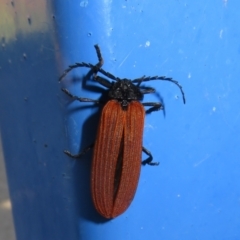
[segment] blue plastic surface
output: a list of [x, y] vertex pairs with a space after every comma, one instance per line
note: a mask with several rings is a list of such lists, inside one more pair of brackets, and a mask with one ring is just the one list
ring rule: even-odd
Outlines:
[[[56, 239], [113, 240], [132, 239], [143, 240], [147, 239], [188, 240], [196, 239], [217, 240], [240, 240], [240, 167], [239, 163], [240, 155], [240, 130], [238, 106], [240, 102], [239, 91], [240, 30], [239, 26], [240, 18], [238, 11], [240, 4], [237, 0], [229, 1], [162, 1], [73, 1], [52, 1], [52, 5], [47, 7], [46, 31], [39, 29], [23, 35], [19, 24], [17, 39], [5, 43], [1, 33], [2, 43], [0, 65], [0, 114], [1, 134], [12, 202], [17, 236], [19, 240], [34, 239]], [[91, 154], [86, 155], [81, 161], [74, 161], [63, 154], [62, 150], [67, 149], [76, 153], [94, 141], [99, 115], [99, 108], [86, 103], [73, 102], [60, 90], [62, 85], [57, 83], [58, 78], [67, 66], [76, 62], [89, 62], [95, 65], [97, 58], [94, 47], [97, 42], [100, 46], [104, 60], [103, 68], [118, 77], [135, 78], [143, 76], [163, 75], [177, 79], [185, 91], [187, 103], [183, 105], [179, 89], [173, 84], [161, 81], [150, 82], [145, 85], [156, 88], [158, 94], [147, 95], [144, 101], [159, 101], [162, 97], [165, 107], [165, 112], [155, 112], [146, 116], [143, 142], [145, 146], [161, 164], [157, 167], [146, 166], [142, 168], [140, 179], [136, 195], [128, 210], [116, 219], [106, 221], [97, 214], [93, 207], [90, 192], [90, 176]], [[78, 68], [67, 75], [62, 84], [74, 94], [95, 99], [101, 97], [101, 87], [85, 85], [84, 77], [89, 71], [84, 68]], [[35, 26], [34, 17], [31, 22], [27, 19], [30, 28]]]

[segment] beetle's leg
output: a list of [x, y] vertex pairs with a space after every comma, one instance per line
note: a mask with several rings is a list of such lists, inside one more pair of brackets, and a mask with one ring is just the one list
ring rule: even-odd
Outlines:
[[142, 151], [149, 156], [146, 160], [142, 161], [142, 165], [146, 165], [147, 164], [152, 166], [156, 166], [159, 165], [159, 162], [152, 162], [152, 160], [153, 158], [151, 153], [146, 148], [142, 146]]
[[88, 98], [84, 98], [78, 97], [74, 95], [71, 94], [67, 89], [63, 88], [62, 87], [62, 91], [67, 94], [67, 95], [75, 100], [77, 100], [81, 102], [93, 102], [97, 104], [101, 104], [102, 103], [101, 101]]
[[92, 144], [85, 148], [78, 154], [75, 155], [66, 150], [64, 150], [64, 153], [70, 157], [75, 158], [79, 158], [83, 155], [85, 155], [88, 151], [94, 147], [94, 143], [92, 143]]
[[147, 103], [142, 103], [143, 106], [148, 106], [152, 107], [147, 110], [146, 109], [146, 113], [150, 113], [154, 111], [158, 111], [164, 109], [163, 105], [159, 102], [145, 102]]

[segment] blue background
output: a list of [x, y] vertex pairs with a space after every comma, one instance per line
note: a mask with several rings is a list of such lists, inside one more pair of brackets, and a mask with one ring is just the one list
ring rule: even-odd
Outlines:
[[[240, 239], [240, 173], [239, 162], [240, 150], [238, 146], [240, 133], [239, 91], [240, 30], [239, 2], [235, 0], [169, 1], [158, 0], [152, 1], [105, 1], [48, 1], [46, 22], [47, 30], [31, 31], [34, 27], [34, 16], [29, 25], [29, 34], [22, 34], [20, 26], [15, 40], [5, 42], [3, 32], [1, 35], [2, 43], [0, 63], [0, 114], [1, 134], [17, 236], [19, 240], [32, 239], [154, 239], [179, 240], [184, 239], [235, 240]], [[121, 78], [136, 78], [145, 75], [149, 76], [164, 75], [178, 80], [185, 92], [187, 103], [183, 105], [179, 89], [173, 84], [161, 81], [150, 82], [145, 85], [156, 88], [158, 94], [147, 95], [144, 101], [159, 101], [162, 97], [165, 107], [165, 112], [155, 112], [146, 116], [143, 142], [145, 146], [161, 164], [157, 167], [143, 166], [136, 195], [129, 209], [115, 220], [105, 221], [93, 209], [89, 187], [91, 156], [90, 152], [80, 161], [71, 160], [61, 152], [66, 149], [76, 153], [94, 141], [99, 115], [99, 108], [86, 103], [73, 102], [60, 90], [62, 86], [66, 87], [73, 93], [79, 96], [97, 99], [101, 97], [102, 88], [84, 80], [89, 69], [79, 68], [67, 75], [62, 84], [58, 84], [58, 78], [67, 66], [76, 62], [85, 62], [96, 63], [97, 59], [94, 46], [97, 42], [100, 46], [105, 62], [103, 68]]]

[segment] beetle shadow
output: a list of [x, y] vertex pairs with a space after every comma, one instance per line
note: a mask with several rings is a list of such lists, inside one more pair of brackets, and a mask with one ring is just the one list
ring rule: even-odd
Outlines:
[[[74, 187], [76, 203], [77, 215], [90, 221], [98, 223], [103, 223], [108, 221], [111, 219], [106, 219], [100, 215], [95, 209], [93, 203], [91, 195], [91, 177], [91, 166], [93, 149], [91, 149], [79, 159], [73, 159], [74, 162], [76, 160], [76, 164], [73, 171]], [[95, 142], [101, 112], [105, 102], [107, 101], [108, 89], [107, 89], [100, 85], [101, 86], [95, 85], [98, 83], [90, 79], [93, 73], [91, 69], [88, 73], [81, 78], [72, 78], [71, 81], [73, 84], [77, 84], [78, 82], [82, 82], [82, 89], [97, 93], [101, 93], [101, 97], [97, 99], [102, 103], [98, 104], [89, 102], [79, 102], [79, 106], [76, 107], [69, 110], [68, 113], [70, 115], [82, 110], [92, 108], [94, 107], [97, 110], [87, 118], [83, 124], [80, 138], [79, 147], [80, 152], [85, 148], [89, 146]], [[65, 96], [69, 101], [70, 104], [75, 99], [72, 99], [67, 96]], [[86, 97], [84, 96], [77, 96], [80, 97]], [[71, 153], [74, 154], [79, 154], [77, 153]]]

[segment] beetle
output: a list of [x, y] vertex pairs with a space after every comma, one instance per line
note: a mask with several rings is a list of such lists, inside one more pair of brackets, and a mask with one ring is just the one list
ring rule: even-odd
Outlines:
[[[99, 46], [95, 45], [95, 47], [99, 62], [95, 65], [88, 63], [76, 63], [67, 68], [59, 79], [61, 81], [66, 75], [70, 71], [78, 67], [87, 67], [91, 69], [93, 73], [93, 80], [97, 82], [108, 89], [108, 100], [105, 104], [102, 111], [95, 143], [90, 145], [81, 152], [75, 155], [65, 150], [64, 152], [69, 156], [75, 158], [79, 158], [94, 146], [93, 157], [91, 171], [91, 190], [93, 202], [96, 209], [104, 218], [115, 218], [124, 212], [129, 206], [134, 197], [139, 180], [141, 165], [150, 165], [154, 166], [160, 163], [152, 162], [153, 156], [147, 149], [142, 146], [142, 138], [143, 134], [145, 113], [163, 109], [163, 105], [159, 102], [150, 102], [140, 103], [143, 99], [144, 94], [154, 93], [156, 89], [149, 87], [143, 87], [139, 85], [143, 82], [157, 80], [170, 81], [177, 85], [182, 93], [183, 101], [185, 104], [185, 96], [181, 85], [176, 81], [170, 78], [164, 76], [146, 77], [145, 76], [132, 80], [126, 78], [121, 79], [102, 69], [103, 60]], [[100, 105], [100, 101], [87, 98], [83, 98], [72, 95], [67, 89], [63, 88], [62, 91], [75, 100], [82, 102], [92, 102]], [[141, 156], [142, 151], [149, 157], [142, 162]], [[110, 81], [98, 75], [99, 72], [113, 81]], [[145, 106], [150, 107], [146, 112]]]

